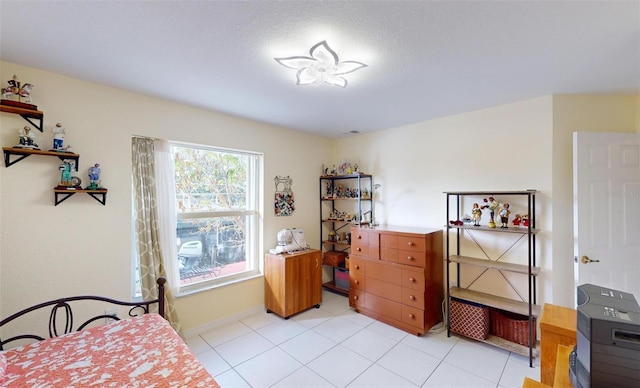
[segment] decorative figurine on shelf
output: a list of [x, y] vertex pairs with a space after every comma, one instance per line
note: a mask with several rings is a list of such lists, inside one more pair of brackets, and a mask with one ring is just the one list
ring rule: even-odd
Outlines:
[[501, 228], [508, 228], [508, 219], [510, 214], [510, 210], [509, 209], [510, 205], [508, 203], [504, 203], [501, 210], [499, 211], [499, 215], [501, 219]]
[[480, 226], [480, 223], [482, 215], [482, 210], [479, 205], [478, 203], [474, 203], [473, 206], [472, 210], [473, 224], [475, 226]]
[[527, 227], [528, 228], [530, 223], [529, 216], [530, 215], [526, 214], [522, 216], [522, 223], [523, 227]]
[[519, 214], [515, 214], [514, 218], [512, 222], [514, 226], [514, 227], [519, 228], [522, 221], [522, 216]]
[[326, 198], [332, 198], [333, 196], [332, 182], [331, 181], [327, 181], [326, 184], [326, 190], [325, 194]]
[[53, 149], [51, 150], [56, 151], [65, 152], [65, 150], [63, 146], [64, 137], [66, 133], [64, 128], [63, 128], [61, 123], [57, 123], [56, 126], [51, 129], [51, 131], [54, 135], [53, 136]]
[[482, 207], [483, 208], [488, 208], [490, 212], [490, 220], [488, 225], [491, 229], [496, 227], [495, 220], [495, 211], [499, 206], [499, 204], [492, 195], [489, 197], [484, 199], [484, 203]]
[[[12, 79], [8, 81], [9, 86], [1, 89], [2, 96], [3, 100], [3, 104], [14, 106], [27, 109], [37, 109], [36, 105], [26, 104], [31, 102], [31, 92], [33, 85], [29, 83], [21, 84], [16, 75], [14, 75]], [[14, 101], [7, 99], [11, 96], [17, 96], [17, 101]]]
[[36, 150], [39, 150], [39, 146], [35, 142], [35, 136], [32, 132], [30, 126], [26, 126], [19, 131], [19, 144], [13, 147], [18, 148], [28, 148]]
[[90, 181], [90, 185], [86, 188], [89, 190], [95, 190], [99, 188], [100, 188], [100, 172], [101, 174], [100, 164], [97, 163], [93, 166], [89, 167], [88, 172], [89, 177]]
[[58, 169], [61, 171], [61, 176], [58, 188], [67, 189], [81, 189], [81, 179], [76, 176], [72, 176], [72, 171], [75, 167], [75, 161], [67, 159], [64, 159], [62, 163], [60, 164]]

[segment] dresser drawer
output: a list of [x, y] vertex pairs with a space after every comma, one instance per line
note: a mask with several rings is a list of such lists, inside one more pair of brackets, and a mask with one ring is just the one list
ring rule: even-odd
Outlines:
[[401, 320], [402, 312], [402, 306], [400, 303], [396, 302], [371, 294], [367, 294], [365, 302], [365, 308], [376, 312], [380, 314], [397, 320]]
[[363, 273], [355, 273], [351, 269], [349, 279], [350, 289], [357, 289], [362, 291], [366, 291], [366, 278], [365, 278]]
[[369, 235], [370, 234], [363, 231], [359, 228], [352, 228], [352, 234], [351, 239], [352, 243], [355, 247], [356, 244], [361, 246], [364, 245], [368, 245]]
[[422, 252], [422, 253], [426, 252], [426, 244], [424, 236], [419, 237], [407, 236], [398, 236], [398, 248], [404, 250], [409, 250], [415, 252]]
[[404, 250], [398, 250], [398, 263], [408, 265], [419, 267], [425, 267], [425, 253], [416, 251]]
[[378, 247], [379, 245], [379, 233], [377, 230], [369, 229], [365, 229], [357, 227], [352, 227], [351, 230], [352, 237], [351, 240], [353, 242], [358, 242], [362, 245], [368, 245]]
[[357, 244], [359, 243], [353, 243], [351, 249], [352, 254], [356, 254], [368, 257], [369, 258], [375, 259], [379, 259], [379, 247], [375, 246], [363, 245]]
[[394, 235], [382, 234], [380, 237], [380, 247], [383, 248], [398, 249], [398, 237]]
[[367, 278], [367, 288], [366, 290], [368, 294], [373, 294], [394, 301], [398, 302], [402, 302], [402, 287], [399, 285], [391, 284], [385, 281], [380, 280], [371, 278]]
[[350, 264], [349, 265], [350, 275], [352, 276], [354, 275], [360, 278], [365, 277], [366, 271], [365, 272], [367, 262], [360, 256], [353, 254], [349, 257]]
[[425, 300], [425, 292], [417, 290], [403, 287], [402, 290], [402, 302], [404, 305], [412, 307], [420, 310], [424, 310]]
[[424, 292], [425, 288], [425, 280], [424, 275], [422, 271], [418, 271], [403, 269], [402, 272], [402, 286], [411, 289], [419, 291]]
[[396, 263], [398, 262], [398, 250], [395, 248], [390, 248], [381, 246], [380, 249], [380, 259], [384, 261]]
[[375, 279], [384, 281], [391, 284], [400, 285], [402, 284], [402, 270], [396, 266], [392, 266], [381, 262], [374, 262], [370, 261], [366, 263], [366, 269], [365, 274], [368, 279]]
[[366, 306], [365, 302], [366, 300], [366, 294], [364, 291], [357, 289], [350, 289], [349, 292], [349, 306], [355, 308], [365, 308]]
[[402, 318], [401, 320], [406, 323], [421, 329], [424, 328], [424, 312], [418, 309], [404, 305], [402, 305]]

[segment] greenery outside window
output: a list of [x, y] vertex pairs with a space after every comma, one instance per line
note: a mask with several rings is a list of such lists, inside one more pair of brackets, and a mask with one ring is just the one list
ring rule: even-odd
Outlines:
[[262, 155], [254, 153], [217, 148], [171, 143], [175, 176], [175, 192], [177, 208], [176, 243], [176, 257], [180, 283], [180, 293], [186, 293], [260, 275], [259, 260], [262, 244], [260, 218]]
[[[171, 196], [175, 196], [176, 212], [176, 237], [175, 250], [167, 254], [168, 263], [173, 269], [178, 296], [254, 277], [260, 275], [260, 260], [262, 249], [260, 205], [262, 201], [262, 155], [250, 152], [170, 142], [171, 163], [175, 177], [175, 186]], [[134, 267], [133, 291], [136, 298], [141, 296], [140, 274], [135, 242], [131, 247]], [[132, 223], [133, 242], [136, 238], [135, 229]]]

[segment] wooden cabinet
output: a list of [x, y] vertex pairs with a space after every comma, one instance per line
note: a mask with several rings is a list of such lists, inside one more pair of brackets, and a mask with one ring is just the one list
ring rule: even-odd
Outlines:
[[[551, 304], [544, 304], [540, 321], [540, 326], [541, 332], [540, 339], [541, 355], [540, 364], [541, 382], [547, 385], [554, 386], [554, 381], [556, 374], [556, 366], [559, 347], [563, 345], [568, 346], [570, 351], [577, 342], [577, 311], [574, 309]], [[567, 368], [562, 372], [568, 377]]]
[[[491, 334], [482, 341], [528, 357], [531, 368], [536, 354], [536, 318], [540, 316], [540, 306], [536, 305], [536, 280], [540, 270], [536, 265], [536, 212], [535, 201], [537, 190], [523, 190], [521, 191], [498, 191], [492, 192], [472, 191], [446, 192], [446, 260], [447, 304], [448, 322], [454, 322], [456, 318], [451, 315], [450, 302], [452, 298], [485, 306], [494, 312], [503, 311], [520, 315], [523, 321], [527, 322], [528, 345], [523, 345], [497, 335]], [[527, 218], [522, 224], [497, 226], [491, 222], [487, 225], [474, 225], [471, 219], [463, 221], [464, 209], [471, 209], [488, 197], [490, 203], [493, 196], [500, 198], [505, 204], [510, 202], [511, 220], [515, 218], [514, 201], [518, 204]], [[486, 281], [485, 286], [493, 289], [481, 290], [479, 278], [493, 273], [498, 275], [497, 282]], [[480, 325], [481, 321], [477, 322], [464, 317], [457, 320], [467, 325]], [[463, 273], [473, 273], [477, 273], [463, 282]], [[504, 259], [508, 254], [516, 258], [511, 263]], [[508, 292], [516, 294], [518, 299], [503, 296]], [[495, 208], [495, 218], [499, 220], [499, 208]], [[450, 335], [451, 324], [446, 334]]]
[[322, 283], [321, 250], [310, 250], [288, 254], [266, 254], [265, 259], [265, 307], [268, 313], [273, 312], [285, 318], [312, 307], [318, 308], [322, 300]]
[[367, 227], [351, 226], [352, 242], [350, 260], [350, 280], [349, 305], [358, 312], [414, 334], [423, 335], [434, 325], [442, 320], [443, 284], [443, 234], [441, 230], [387, 226], [382, 226], [371, 229]]

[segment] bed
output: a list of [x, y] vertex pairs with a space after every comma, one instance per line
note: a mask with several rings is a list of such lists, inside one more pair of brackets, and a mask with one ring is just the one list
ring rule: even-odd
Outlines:
[[[57, 299], [28, 308], [0, 321], [0, 329], [34, 312], [49, 308], [49, 338], [36, 334], [18, 334], [6, 339], [0, 338], [0, 387], [202, 387], [219, 387], [176, 332], [164, 318], [164, 288], [165, 280], [160, 278], [158, 284], [160, 298], [143, 302], [124, 302], [97, 296], [82, 296]], [[73, 327], [73, 306], [88, 301], [100, 301], [129, 308], [129, 317], [123, 320], [111, 314], [100, 314], [83, 321], [77, 328]], [[36, 341], [11, 348], [8, 346], [25, 340]], [[158, 308], [158, 313], [151, 312], [156, 304]], [[105, 319], [112, 321], [101, 325]]]

